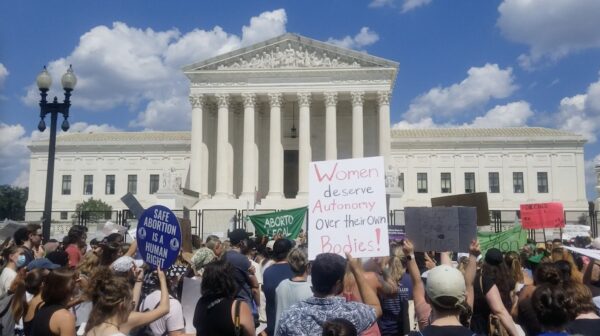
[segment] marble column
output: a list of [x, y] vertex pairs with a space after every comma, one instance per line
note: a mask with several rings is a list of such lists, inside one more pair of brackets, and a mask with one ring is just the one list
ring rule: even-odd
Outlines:
[[378, 101], [378, 109], [379, 131], [379, 155], [383, 156], [384, 160], [384, 166], [387, 167], [387, 164], [391, 163], [390, 160], [391, 145], [390, 140], [390, 92], [388, 91], [380, 91], [377, 93]]
[[281, 106], [283, 98], [281, 93], [269, 93], [270, 108], [269, 157], [269, 190], [267, 196], [268, 199], [279, 199], [283, 198], [283, 148], [281, 138]]
[[207, 184], [203, 178], [206, 173], [204, 170], [205, 162], [203, 162], [203, 153], [205, 145], [203, 142], [203, 115], [204, 95], [200, 94], [189, 95], [189, 100], [192, 107], [191, 143], [190, 181], [190, 189], [199, 193], [200, 197], [207, 197]]
[[297, 94], [299, 106], [299, 163], [298, 172], [299, 176], [298, 191], [297, 197], [308, 197], [308, 171], [312, 156], [312, 153], [310, 137], [310, 113], [311, 93], [304, 92]]
[[256, 144], [255, 137], [255, 109], [256, 95], [253, 93], [243, 93], [242, 95], [244, 108], [243, 131], [243, 172], [242, 197], [254, 200], [254, 191], [257, 186], [256, 179], [256, 174], [258, 166], [258, 161], [255, 155], [255, 148]]
[[229, 132], [229, 102], [230, 104], [229, 94], [222, 93], [214, 95], [216, 96], [218, 108], [217, 117], [217, 151], [216, 156], [217, 160], [216, 167], [216, 184], [215, 197], [228, 198], [231, 196], [231, 190], [228, 190], [230, 185], [228, 179], [233, 178], [228, 173], [230, 170], [230, 161], [228, 153]]
[[326, 127], [325, 131], [326, 135], [325, 139], [326, 145], [326, 160], [337, 160], [337, 128], [336, 124], [337, 118], [337, 92], [325, 92], [326, 120]]
[[364, 92], [360, 91], [351, 92], [352, 108], [352, 158], [362, 158], [364, 155], [364, 143], [363, 130], [364, 126], [363, 119], [363, 112]]

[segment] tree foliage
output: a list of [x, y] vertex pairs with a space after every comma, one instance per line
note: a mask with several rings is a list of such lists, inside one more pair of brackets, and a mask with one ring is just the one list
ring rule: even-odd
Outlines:
[[25, 214], [25, 206], [27, 201], [28, 195], [28, 188], [23, 188], [7, 185], [0, 185], [0, 220], [3, 220], [7, 218], [13, 220], [24, 220]]
[[106, 203], [99, 199], [91, 198], [83, 202], [77, 204], [73, 218], [79, 218], [81, 214], [82, 219], [95, 221], [98, 220], [109, 219], [111, 218], [112, 206]]

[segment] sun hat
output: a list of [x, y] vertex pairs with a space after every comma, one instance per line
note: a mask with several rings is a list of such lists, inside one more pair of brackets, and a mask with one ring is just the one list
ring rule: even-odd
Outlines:
[[204, 267], [207, 264], [212, 261], [216, 259], [216, 256], [213, 251], [206, 247], [202, 247], [195, 252], [191, 259], [191, 264], [196, 271], [198, 271]]
[[[427, 296], [436, 304], [444, 308], [454, 308], [458, 304], [465, 300], [465, 293], [466, 289], [464, 277], [460, 271], [448, 265], [441, 265], [429, 270], [427, 278], [426, 289]], [[445, 297], [455, 298], [456, 302], [449, 307], [445, 299], [442, 304], [440, 298]]]

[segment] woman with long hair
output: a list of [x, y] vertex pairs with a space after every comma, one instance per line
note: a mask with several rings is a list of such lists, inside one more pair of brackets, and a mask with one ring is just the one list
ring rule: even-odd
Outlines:
[[382, 317], [379, 319], [378, 324], [382, 335], [397, 335], [403, 333], [404, 327], [409, 322], [404, 320], [406, 304], [412, 297], [412, 283], [403, 263], [404, 254], [400, 245], [391, 246], [390, 256], [387, 261], [387, 264], [383, 271], [397, 287], [397, 294], [389, 297], [384, 296], [380, 296], [382, 311]]
[[572, 302], [568, 310], [571, 321], [568, 324], [566, 330], [571, 334], [587, 336], [597, 335], [600, 330], [600, 318], [597, 307], [594, 304], [592, 300], [592, 294], [589, 288], [585, 285], [577, 283], [571, 283], [566, 289], [568, 295]]
[[65, 251], [69, 257], [69, 267], [74, 268], [78, 265], [82, 257], [81, 246], [84, 245], [87, 238], [87, 228], [79, 225], [75, 225], [70, 228], [68, 234], [64, 237], [63, 244], [65, 247]]
[[5, 248], [2, 252], [2, 257], [5, 262], [3, 266], [2, 272], [0, 274], [0, 296], [8, 292], [14, 279], [16, 278], [18, 269], [25, 265], [26, 261], [26, 256], [22, 253], [24, 252], [22, 248], [15, 245]]
[[[15, 296], [21, 293], [25, 298], [25, 291], [34, 296], [25, 307], [24, 305], [23, 322], [23, 329], [25, 336], [31, 335], [31, 322], [34, 317], [36, 311], [40, 308], [43, 303], [41, 296], [41, 290], [48, 271], [44, 269], [34, 269], [29, 271], [25, 277], [23, 286], [18, 288], [15, 292]], [[13, 316], [17, 311], [16, 307], [13, 312]]]
[[202, 296], [196, 306], [193, 321], [198, 336], [223, 336], [236, 335], [238, 330], [240, 335], [249, 336], [255, 335], [255, 328], [251, 308], [245, 301], [236, 300], [237, 287], [236, 282], [233, 276], [234, 272], [233, 266], [225, 260], [218, 260], [205, 265], [201, 289]]
[[115, 276], [108, 268], [101, 268], [91, 277], [89, 287], [93, 306], [85, 330], [87, 336], [125, 336], [134, 328], [148, 324], [169, 312], [169, 297], [165, 275], [161, 270], [157, 271], [161, 289], [161, 299], [159, 304], [155, 309], [145, 312], [135, 312], [135, 304], [133, 300], [133, 293], [127, 278], [119, 276]]
[[571, 253], [566, 249], [562, 247], [557, 247], [552, 250], [551, 256], [554, 263], [558, 261], [563, 260], [569, 263], [571, 267], [570, 278], [571, 281], [579, 283], [583, 283], [583, 273], [579, 269]]
[[75, 273], [73, 271], [64, 269], [57, 269], [52, 271], [47, 275], [45, 283], [42, 289], [41, 297], [44, 303], [42, 307], [37, 310], [31, 322], [31, 336], [37, 336], [58, 335], [62, 336], [67, 335], [71, 336], [75, 334], [75, 316], [67, 309], [67, 305], [73, 295], [76, 283]]

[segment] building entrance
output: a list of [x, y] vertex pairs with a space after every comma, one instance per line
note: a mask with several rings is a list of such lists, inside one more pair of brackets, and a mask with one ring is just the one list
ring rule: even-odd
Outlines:
[[299, 150], [284, 150], [284, 184], [283, 189], [285, 198], [293, 198], [297, 195], [298, 189], [298, 183], [299, 173], [298, 169], [299, 159]]

